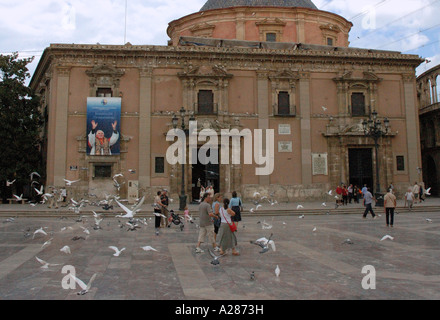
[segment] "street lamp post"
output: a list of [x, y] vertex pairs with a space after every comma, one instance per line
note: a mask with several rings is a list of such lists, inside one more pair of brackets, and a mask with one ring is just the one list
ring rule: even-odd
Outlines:
[[378, 158], [379, 140], [380, 138], [388, 134], [390, 122], [387, 117], [383, 121], [384, 128], [382, 125], [382, 122], [378, 118], [378, 113], [375, 111], [373, 111], [368, 122], [366, 119], [362, 122], [365, 135], [373, 138], [375, 145], [376, 170], [376, 183], [375, 198], [377, 199], [376, 204], [377, 207], [384, 207], [384, 198], [381, 192], [379, 173], [379, 156]]
[[[179, 209], [180, 211], [184, 211], [187, 203], [187, 196], [185, 193], [185, 165], [182, 161], [181, 168], [182, 175], [181, 180], [181, 191], [179, 197]], [[190, 131], [186, 129], [185, 122], [186, 110], [182, 107], [180, 111], [181, 123], [181, 128], [185, 133], [186, 134]], [[172, 120], [173, 128], [175, 129], [177, 128], [179, 119], [177, 117], [175, 113]], [[195, 121], [193, 114], [189, 120], [191, 121]]]

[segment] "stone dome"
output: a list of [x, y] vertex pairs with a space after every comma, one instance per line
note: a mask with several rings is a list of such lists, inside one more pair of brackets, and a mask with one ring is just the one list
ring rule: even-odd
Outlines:
[[226, 8], [243, 6], [258, 7], [298, 7], [314, 9], [318, 9], [311, 0], [208, 0], [205, 4], [200, 11], [205, 11], [215, 9], [219, 9]]

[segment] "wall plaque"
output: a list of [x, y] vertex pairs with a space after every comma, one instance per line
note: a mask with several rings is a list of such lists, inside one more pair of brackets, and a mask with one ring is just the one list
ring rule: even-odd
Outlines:
[[292, 151], [292, 142], [290, 141], [282, 141], [278, 142], [278, 152], [283, 153], [293, 152]]
[[280, 135], [290, 135], [291, 133], [291, 126], [288, 124], [279, 124], [278, 133]]
[[328, 154], [312, 154], [312, 165], [313, 175], [328, 175], [327, 155]]

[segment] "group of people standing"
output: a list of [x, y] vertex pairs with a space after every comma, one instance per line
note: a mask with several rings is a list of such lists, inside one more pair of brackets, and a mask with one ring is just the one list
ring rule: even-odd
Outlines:
[[338, 196], [337, 203], [339, 205], [344, 205], [351, 204], [353, 200], [354, 202], [355, 203], [359, 203], [359, 198], [362, 197], [362, 192], [360, 188], [356, 185], [350, 184], [347, 188], [347, 186], [343, 184], [342, 186], [340, 185], [336, 188], [336, 192]]
[[200, 225], [198, 241], [196, 248], [196, 253], [202, 253], [205, 251], [199, 247], [205, 242], [207, 237], [212, 244], [213, 250], [221, 255], [226, 254], [226, 250], [232, 249], [232, 255], [236, 256], [240, 255], [237, 249], [237, 237], [236, 237], [238, 225], [241, 220], [242, 203], [236, 192], [234, 190], [231, 200], [218, 193], [212, 197], [210, 193], [205, 193], [202, 198], [199, 207], [199, 211]]

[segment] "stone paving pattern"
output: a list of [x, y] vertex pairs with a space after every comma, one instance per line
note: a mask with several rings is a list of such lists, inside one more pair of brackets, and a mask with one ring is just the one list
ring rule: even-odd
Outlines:
[[[60, 299], [89, 300], [203, 300], [233, 300], [376, 299], [440, 299], [440, 209], [436, 212], [412, 212], [402, 211], [397, 215], [394, 229], [386, 228], [384, 210], [376, 208], [379, 218], [363, 220], [361, 208], [357, 214], [306, 215], [302, 220], [296, 215], [270, 216], [245, 216], [239, 226], [238, 235], [240, 257], [230, 255], [220, 258], [220, 265], [213, 267], [209, 253], [196, 254], [194, 250], [199, 230], [195, 224], [186, 224], [182, 232], [178, 226], [160, 230], [160, 235], [156, 237], [153, 219], [147, 219], [148, 225], [132, 232], [119, 227], [118, 218], [105, 218], [101, 225], [103, 230], [93, 230], [94, 219], [90, 216], [78, 223], [73, 217], [62, 218], [17, 217], [14, 222], [6, 222], [3, 216], [0, 225], [0, 299], [45, 300]], [[65, 275], [61, 271], [64, 265], [74, 265], [77, 277], [87, 283], [95, 272], [96, 278], [89, 293], [82, 296], [75, 294], [81, 289], [67, 290], [62, 288], [61, 281]], [[373, 265], [377, 271], [376, 290], [363, 290], [361, 284], [364, 275], [361, 269], [366, 265]], [[263, 237], [269, 237], [272, 232], [277, 250], [259, 254], [260, 248], [249, 243]], [[24, 230], [30, 228], [31, 235], [39, 227], [47, 227], [48, 236], [37, 234], [34, 239], [24, 237]], [[35, 257], [60, 265], [42, 269]], [[118, 258], [108, 246], [126, 247]], [[69, 245], [73, 254], [67, 255], [59, 251], [65, 245]], [[139, 247], [148, 245], [159, 251], [145, 252]], [[270, 230], [262, 230], [262, 221], [274, 225]], [[393, 236], [394, 240], [379, 241], [386, 234]], [[43, 249], [42, 244], [53, 236], [53, 242]], [[278, 264], [282, 274], [277, 278], [274, 271]], [[73, 236], [83, 237], [87, 240], [72, 241]], [[87, 227], [91, 235], [86, 235], [81, 227]], [[348, 237], [354, 244], [342, 244]], [[251, 272], [255, 272], [255, 281], [250, 280]], [[62, 227], [73, 227], [65, 231], [60, 231]], [[426, 218], [432, 219], [432, 223], [427, 223]], [[210, 248], [204, 244], [203, 249]]]

